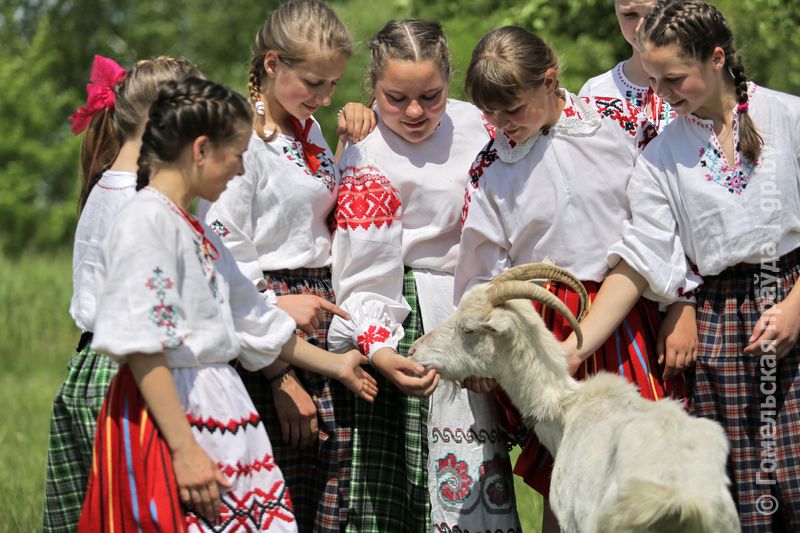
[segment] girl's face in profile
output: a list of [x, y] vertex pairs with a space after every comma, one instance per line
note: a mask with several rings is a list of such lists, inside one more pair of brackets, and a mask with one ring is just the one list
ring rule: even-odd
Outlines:
[[236, 176], [244, 173], [243, 156], [248, 147], [251, 131], [251, 124], [243, 122], [237, 129], [236, 135], [227, 142], [219, 143], [214, 143], [209, 140], [205, 142], [202, 148], [202, 156], [203, 166], [195, 181], [193, 195], [212, 202], [216, 201], [225, 189], [229, 181]]
[[[308, 119], [320, 106], [330, 105], [332, 93], [337, 83], [341, 79], [347, 59], [344, 54], [337, 53], [317, 57], [289, 66], [275, 52], [271, 51], [265, 55], [265, 68], [272, 81], [271, 99], [281, 107], [285, 112], [301, 121]], [[275, 111], [275, 104], [269, 106], [271, 111]], [[281, 118], [272, 116], [277, 120]]]
[[376, 102], [381, 120], [395, 133], [411, 143], [418, 143], [430, 137], [436, 130], [446, 109], [447, 92], [449, 84], [442, 74], [440, 67], [432, 61], [415, 62], [411, 61], [389, 60], [380, 78], [376, 80], [374, 90]]
[[685, 55], [677, 44], [658, 47], [646, 43], [642, 51], [642, 66], [649, 76], [651, 86], [658, 96], [667, 101], [677, 114], [684, 116], [693, 113], [707, 119], [705, 112], [708, 106], [716, 107], [715, 102], [721, 97], [722, 73], [725, 63], [723, 50], [717, 47], [708, 60], [702, 61]]

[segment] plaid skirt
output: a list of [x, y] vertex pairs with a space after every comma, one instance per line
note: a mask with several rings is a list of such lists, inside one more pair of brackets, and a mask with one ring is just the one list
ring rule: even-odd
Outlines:
[[[638, 387], [643, 398], [656, 400], [666, 396], [682, 400], [686, 395], [685, 381], [682, 375], [665, 382], [661, 379], [663, 369], [658, 366], [655, 346], [660, 320], [656, 304], [642, 297], [609, 339], [580, 366], [575, 377], [580, 380], [602, 371], [619, 374]], [[501, 388], [497, 387], [495, 393], [505, 415], [504, 427], [523, 448], [514, 468], [514, 473], [522, 477], [526, 483], [546, 497], [549, 493], [553, 462], [550, 452], [541, 444], [536, 436], [525, 431], [519, 412]], [[541, 315], [546, 326], [559, 341], [567, 338], [572, 332], [571, 326], [562, 316], [550, 307], [543, 308], [538, 302], [531, 302]], [[554, 294], [576, 315], [579, 305], [578, 295], [564, 284], [556, 282], [545, 286]], [[594, 300], [600, 287], [598, 282], [584, 281], [590, 301]]]
[[[264, 423], [271, 442], [277, 463], [282, 471], [291, 495], [299, 532], [339, 532], [347, 521], [352, 439], [352, 410], [353, 394], [337, 381], [302, 369], [295, 369], [296, 374], [316, 406], [319, 426], [319, 438], [315, 444], [305, 449], [297, 449], [282, 441], [281, 425], [274, 405], [271, 388], [260, 372], [250, 372], [239, 367], [238, 371]], [[312, 294], [334, 303], [335, 299], [328, 268], [304, 268], [300, 269], [264, 272], [268, 287], [279, 296], [294, 294]], [[297, 333], [311, 343], [327, 350], [326, 336], [332, 316], [327, 313], [312, 337], [297, 329]]]
[[715, 276], [705, 277], [697, 298], [699, 347], [691, 409], [694, 415], [716, 420], [725, 428], [731, 445], [729, 471], [743, 532], [800, 531], [800, 344], [796, 345], [787, 355], [776, 363], [774, 357], [747, 354], [743, 351], [757, 321], [765, 310], [786, 298], [800, 276], [800, 250], [795, 250], [773, 264], [759, 265], [739, 264]]
[[[427, 533], [430, 528], [430, 505], [426, 477], [428, 400], [407, 396], [371, 367], [367, 370], [378, 380], [379, 393], [374, 404], [355, 398], [353, 442], [353, 456], [350, 497], [350, 513], [347, 531], [358, 533]], [[412, 310], [403, 324], [405, 335], [398, 348], [398, 353], [407, 356], [411, 344], [422, 335], [422, 320], [417, 300], [413, 272], [408, 268], [404, 278], [403, 293]]]
[[117, 370], [117, 365], [109, 358], [90, 350], [91, 334], [84, 334], [76, 352], [69, 362], [67, 376], [55, 398], [51, 415], [43, 519], [43, 531], [73, 533], [77, 526], [83, 504], [92, 463], [92, 450], [97, 419], [110, 383]]

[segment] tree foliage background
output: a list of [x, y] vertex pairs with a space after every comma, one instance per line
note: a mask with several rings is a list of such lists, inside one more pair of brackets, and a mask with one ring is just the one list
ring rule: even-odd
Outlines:
[[[77, 215], [79, 139], [71, 135], [67, 118], [84, 100], [89, 68], [94, 54], [110, 56], [126, 67], [138, 59], [158, 55], [184, 56], [196, 64], [211, 78], [245, 91], [250, 45], [267, 12], [280, 2], [271, 0], [5, 0], [0, 6], [0, 250], [13, 256], [27, 250], [46, 252], [70, 247]], [[331, 3], [349, 27], [358, 46], [329, 108], [320, 111], [317, 116], [330, 135], [337, 110], [347, 100], [369, 101], [362, 79], [367, 60], [364, 42], [389, 19], [410, 17], [433, 18], [444, 23], [454, 58], [455, 72], [450, 95], [463, 97], [462, 79], [473, 46], [490, 28], [513, 23], [535, 31], [550, 41], [562, 59], [562, 85], [576, 91], [587, 78], [603, 72], [631, 53], [619, 32], [611, 0], [335, 0]], [[720, 0], [716, 2], [731, 22], [750, 77], [762, 85], [796, 94], [800, 92], [800, 2], [789, 0]]]

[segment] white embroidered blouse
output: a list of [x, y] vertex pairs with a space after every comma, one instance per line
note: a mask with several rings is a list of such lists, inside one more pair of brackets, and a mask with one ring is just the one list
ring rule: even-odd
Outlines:
[[587, 80], [579, 91], [579, 96], [583, 97], [598, 96], [604, 96], [621, 98], [633, 105], [642, 109], [648, 117], [649, 121], [656, 127], [657, 132], [663, 131], [664, 127], [677, 116], [668, 103], [659, 97], [647, 86], [635, 85], [624, 73], [623, 66], [624, 60], [609, 71]]
[[220, 197], [209, 209], [204, 218], [232, 252], [243, 273], [257, 285], [263, 277], [263, 271], [303, 268], [323, 267], [330, 264], [331, 233], [327, 219], [335, 207], [339, 178], [333, 156], [315, 121], [309, 133], [309, 141], [325, 149], [318, 157], [321, 164], [314, 175], [305, 162], [301, 143], [291, 136], [279, 134], [275, 140], [266, 142], [253, 133], [247, 151], [244, 156], [245, 174], [234, 178]]
[[[714, 275], [731, 266], [741, 263], [758, 263], [784, 255], [800, 246], [800, 98], [750, 84], [749, 114], [764, 141], [761, 156], [756, 163], [748, 162], [737, 149], [734, 162], [728, 162], [714, 132], [712, 122], [692, 115], [677, 119], [643, 151], [629, 186], [633, 219], [625, 223], [621, 240], [610, 248], [608, 264], [613, 266], [621, 257], [647, 279], [651, 289], [662, 301], [669, 302], [691, 289], [686, 284], [692, 273], [683, 254], [695, 264], [700, 275]], [[734, 146], [738, 146], [738, 115], [734, 109]]]
[[295, 323], [284, 311], [266, 303], [265, 298], [239, 270], [234, 259], [215, 234], [196, 219], [185, 214], [167, 198], [150, 187], [144, 189], [121, 209], [105, 239], [97, 272], [98, 308], [92, 347], [123, 363], [129, 354], [164, 352], [169, 366], [175, 368], [227, 362], [237, 357], [245, 368], [255, 371], [272, 363], [295, 330]]
[[638, 108], [618, 98], [601, 97], [581, 98], [562, 90], [565, 103], [560, 119], [546, 134], [541, 133], [516, 146], [501, 132], [484, 147], [472, 165], [464, 209], [464, 220], [459, 257], [455, 272], [455, 303], [472, 286], [486, 281], [515, 265], [543, 260], [548, 257], [583, 280], [602, 281], [608, 270], [606, 259], [608, 247], [620, 238], [623, 222], [630, 214], [626, 188], [641, 144], [645, 143], [643, 120]]
[[409, 143], [389, 129], [383, 122], [363, 141], [347, 148], [340, 161], [342, 182], [338, 197], [337, 228], [333, 243], [333, 282], [338, 304], [349, 312], [353, 320], [346, 321], [334, 316], [328, 335], [328, 345], [338, 352], [356, 345], [370, 357], [382, 347], [396, 348], [404, 333], [402, 324], [410, 309], [403, 296], [404, 268], [450, 274], [454, 271], [458, 250], [465, 178], [475, 155], [490, 137], [479, 110], [466, 102], [448, 100], [445, 113], [437, 130], [420, 144]]
[[116, 213], [135, 193], [136, 181], [136, 173], [109, 170], [104, 172], [100, 179], [92, 189], [78, 221], [74, 240], [72, 277], [73, 291], [69, 312], [75, 323], [82, 331], [92, 331], [96, 315], [97, 297], [95, 270], [100, 259], [102, 243]]

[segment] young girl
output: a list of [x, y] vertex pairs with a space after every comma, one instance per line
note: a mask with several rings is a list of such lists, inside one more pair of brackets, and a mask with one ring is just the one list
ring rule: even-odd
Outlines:
[[676, 116], [667, 102], [663, 101], [650, 87], [649, 78], [642, 66], [640, 53], [636, 39], [636, 31], [646, 15], [656, 6], [656, 0], [615, 0], [614, 7], [622, 35], [632, 48], [632, 57], [619, 63], [611, 70], [588, 80], [580, 90], [579, 95], [583, 97], [590, 96], [611, 96], [623, 99], [635, 106], [642, 108], [658, 133]]
[[[580, 98], [559, 88], [557, 58], [543, 40], [521, 28], [505, 27], [488, 33], [477, 45], [466, 75], [466, 92], [499, 132], [472, 164], [464, 211], [465, 217], [455, 277], [456, 302], [467, 289], [519, 264], [550, 259], [582, 279], [593, 299], [607, 274], [606, 251], [619, 237], [630, 207], [625, 189], [635, 161], [641, 128], [639, 110], [622, 99], [607, 97]], [[681, 384], [663, 380], [655, 356], [659, 317], [653, 302], [642, 299], [602, 346], [590, 358], [569, 368], [579, 379], [602, 370], [619, 373], [637, 385], [645, 398], [656, 400], [681, 389]], [[548, 493], [552, 459], [533, 436], [526, 443], [514, 470], [546, 497]], [[546, 325], [561, 339], [571, 332], [568, 324], [550, 311], [542, 312]], [[547, 286], [576, 313], [578, 296], [561, 283], [552, 283]], [[520, 424], [518, 413], [510, 406], [514, 419], [511, 430]], [[545, 530], [557, 530], [554, 522], [545, 522]], [[501, 400], [508, 406], [508, 401], [501, 392]]]
[[96, 306], [95, 270], [101, 251], [101, 244], [115, 213], [135, 192], [137, 159], [148, 108], [155, 99], [160, 82], [201, 74], [187, 61], [163, 57], [139, 62], [127, 72], [111, 59], [95, 56], [90, 78], [88, 102], [71, 117], [74, 133], [86, 132], [81, 149], [82, 182], [79, 205], [80, 215], [76, 231], [73, 259], [73, 295], [69, 312], [82, 333], [76, 353], [71, 359], [67, 376], [54, 401], [50, 432], [43, 528], [49, 532], [74, 532], [78, 522], [91, 466], [93, 440], [97, 418], [110, 381], [116, 371], [116, 364], [90, 349]]
[[[329, 332], [330, 347], [341, 349], [357, 345], [377, 369], [382, 393], [374, 405], [356, 401], [349, 530], [362, 532], [411, 531], [519, 531], [509, 461], [492, 396], [450, 390], [434, 391], [439, 379], [432, 371], [426, 374], [405, 356], [413, 341], [452, 313], [453, 271], [458, 250], [464, 175], [476, 153], [490, 137], [479, 111], [468, 103], [447, 99], [451, 63], [446, 39], [439, 24], [420, 20], [390, 21], [369, 43], [371, 54], [369, 74], [380, 124], [370, 136], [345, 150], [340, 161], [342, 184], [339, 191], [333, 252], [333, 279], [339, 304], [352, 315], [350, 321], [335, 317]], [[424, 398], [433, 393], [431, 407]]]
[[703, 279], [697, 294], [698, 353], [691, 405], [694, 413], [720, 422], [727, 430], [731, 446], [730, 473], [744, 531], [800, 531], [800, 490], [796, 481], [800, 450], [796, 429], [800, 410], [798, 370], [800, 355], [797, 342], [800, 323], [800, 179], [800, 98], [749, 84], [727, 22], [716, 8], [697, 0], [659, 5], [647, 18], [639, 33], [643, 63], [658, 94], [670, 103], [680, 117], [643, 152], [629, 186], [632, 218], [609, 253], [609, 265], [622, 259], [609, 276], [583, 324], [584, 348], [576, 352], [573, 337], [564, 346], [579, 359], [615, 326], [624, 312], [646, 288], [667, 302], [694, 289], [699, 281], [684, 256], [693, 262]]
[[269, 440], [237, 373], [227, 362], [237, 357], [243, 366], [254, 371], [270, 365], [278, 355], [286, 360], [338, 378], [367, 401], [377, 393], [373, 380], [359, 369], [361, 355], [355, 351], [342, 355], [329, 354], [293, 336], [295, 322], [281, 310], [269, 304], [242, 273], [217, 237], [187, 211], [195, 196], [214, 201], [234, 175], [242, 172], [242, 156], [248, 144], [252, 113], [245, 99], [223, 86], [197, 78], [165, 84], [151, 107], [139, 157], [138, 188], [145, 187], [120, 210], [105, 239], [98, 267], [98, 307], [93, 347], [123, 364], [111, 384], [98, 421], [93, 469], [78, 531], [145, 530], [235, 531], [241, 528], [276, 531], [297, 531], [289, 495], [273, 457]]
[[[314, 0], [295, 0], [282, 5], [270, 14], [256, 37], [250, 62], [249, 94], [256, 111], [254, 126], [245, 160], [245, 174], [234, 179], [228, 189], [210, 209], [205, 218], [232, 253], [243, 273], [258, 287], [272, 289], [279, 297], [279, 305], [305, 314], [307, 340], [325, 349], [330, 313], [339, 313], [330, 280], [331, 215], [335, 204], [339, 178], [334, 158], [312, 113], [320, 106], [329, 105], [332, 92], [342, 74], [353, 45], [345, 26], [325, 3]], [[276, 458], [287, 480], [301, 531], [339, 531], [347, 521], [351, 440], [351, 397], [340, 385], [316, 374], [293, 369], [284, 362], [277, 362], [264, 375], [240, 369], [241, 376], [273, 440]]]

